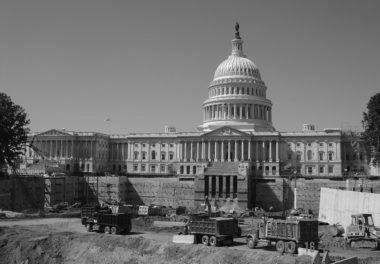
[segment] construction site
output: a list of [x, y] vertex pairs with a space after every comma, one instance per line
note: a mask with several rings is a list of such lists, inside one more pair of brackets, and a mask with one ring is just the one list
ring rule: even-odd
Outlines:
[[[201, 206], [194, 206], [194, 182], [179, 182], [169, 178], [156, 179], [132, 178], [125, 176], [18, 176], [1, 179], [0, 206], [0, 247], [1, 263], [60, 263], [82, 262], [105, 263], [147, 263], [153, 260], [159, 263], [330, 263], [380, 263], [380, 239], [380, 204], [380, 180], [354, 179], [344, 181], [295, 179], [258, 183], [255, 202], [259, 205], [250, 210], [240, 208], [237, 199], [226, 200], [223, 204], [210, 202], [207, 197]], [[103, 213], [117, 217], [125, 214], [127, 227], [118, 221], [113, 229], [110, 223], [100, 224]], [[215, 225], [217, 233], [203, 229]], [[305, 223], [315, 223], [314, 227], [302, 227]], [[95, 208], [87, 214], [87, 208]], [[307, 228], [306, 237], [301, 235]]]

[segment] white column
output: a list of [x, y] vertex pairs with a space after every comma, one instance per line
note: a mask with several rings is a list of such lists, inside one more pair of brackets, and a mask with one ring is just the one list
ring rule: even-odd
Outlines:
[[234, 119], [237, 119], [237, 106], [238, 105], [234, 104]]
[[60, 157], [58, 158], [62, 158], [63, 156], [63, 140], [60, 140]]
[[249, 113], [248, 108], [248, 104], [246, 104], [246, 110], [245, 108], [246, 112], [246, 119], [249, 119]]
[[202, 161], [206, 160], [205, 159], [205, 143], [206, 142], [202, 141], [202, 150], [201, 148], [202, 154]]
[[259, 141], [256, 141], [255, 150], [255, 154], [256, 162], [260, 161], [259, 160]]
[[53, 156], [53, 147], [52, 140], [50, 140], [50, 144], [48, 145], [50, 145], [49, 156], [51, 159]]
[[242, 109], [243, 111], [242, 106], [244, 105], [240, 104], [239, 105], [239, 119], [240, 119], [244, 118], [242, 116], [242, 111], [243, 113]]
[[244, 155], [244, 140], [241, 140], [241, 161], [244, 161], [245, 160]]
[[269, 143], [269, 162], [272, 162], [272, 140], [270, 140]]
[[69, 141], [67, 139], [65, 142], [66, 151], [65, 156], [67, 159], [69, 157], [69, 153], [68, 150], [70, 149], [68, 147], [69, 143], [68, 145]]
[[280, 142], [276, 141], [276, 162], [279, 162], [279, 143]]
[[73, 159], [74, 155], [74, 140], [72, 140], [71, 143], [71, 156]]
[[252, 142], [250, 138], [248, 141], [248, 161], [251, 161], [251, 144]]
[[225, 161], [224, 154], [224, 142], [222, 139], [221, 144], [221, 161], [224, 162]]
[[228, 162], [231, 162], [231, 142], [229, 139], [228, 144], [228, 154], [227, 152], [228, 156]]
[[184, 161], [187, 162], [188, 161], [187, 158], [187, 143], [185, 140], [184, 145]]
[[236, 147], [238, 147], [237, 140], [235, 140], [235, 147], [234, 160], [235, 162], [238, 161], [238, 156], [237, 158], [238, 154], [237, 156], [238, 152], [238, 148]]
[[214, 156], [214, 161], [217, 162], [218, 160], [218, 154], [217, 156], [218, 152], [217, 147], [218, 146], [218, 142], [216, 141], [214, 141], [214, 153], [215, 151]]
[[191, 141], [190, 150], [191, 151], [190, 158], [192, 162], [194, 161], [193, 148], [193, 141]]
[[265, 163], [266, 159], [265, 146], [265, 140], [263, 140], [262, 149], [263, 147], [262, 157], [262, 159]]
[[211, 161], [211, 143], [212, 142], [208, 141], [208, 155], [207, 160], [210, 161]]

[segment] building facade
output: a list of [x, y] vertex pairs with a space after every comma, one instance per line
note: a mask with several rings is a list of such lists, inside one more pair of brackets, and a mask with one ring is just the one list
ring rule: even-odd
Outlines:
[[176, 177], [180, 181], [195, 181], [195, 201], [200, 203], [207, 197], [218, 200], [237, 198], [241, 207], [252, 207], [255, 181], [279, 179], [283, 177], [338, 178], [349, 176], [368, 175], [369, 171], [359, 135], [344, 132], [339, 129], [327, 129], [316, 131], [314, 125], [306, 124], [299, 132], [278, 132], [272, 125], [272, 102], [266, 97], [267, 88], [256, 65], [243, 54], [243, 42], [237, 29], [232, 42], [232, 50], [228, 58], [219, 65], [208, 88], [208, 99], [202, 104], [203, 122], [195, 132], [177, 132], [174, 127], [165, 127], [164, 133], [134, 133], [123, 135], [109, 135], [92, 132], [75, 132], [55, 129], [30, 135], [23, 162], [25, 170], [35, 167], [41, 159], [55, 162], [67, 173], [103, 174], [107, 173], [137, 177]]

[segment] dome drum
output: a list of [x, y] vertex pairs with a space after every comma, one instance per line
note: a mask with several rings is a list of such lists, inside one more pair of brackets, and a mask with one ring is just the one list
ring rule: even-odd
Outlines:
[[255, 64], [244, 55], [243, 50], [243, 40], [239, 38], [232, 39], [232, 50], [231, 55], [218, 66], [215, 72], [214, 77], [208, 88], [209, 97], [203, 104], [203, 125], [199, 126], [199, 130], [208, 131], [224, 126], [229, 126], [246, 132], [263, 131], [274, 131], [272, 124], [272, 104], [270, 100], [266, 98], [266, 92], [267, 88], [261, 78], [260, 72]]

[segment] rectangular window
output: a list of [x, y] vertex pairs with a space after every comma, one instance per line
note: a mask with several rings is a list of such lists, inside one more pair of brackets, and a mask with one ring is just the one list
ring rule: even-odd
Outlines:
[[169, 159], [172, 160], [173, 160], [174, 155], [172, 154], [174, 153], [170, 153], [169, 155]]
[[324, 143], [319, 143], [319, 146], [322, 147], [324, 146]]
[[138, 147], [138, 143], [135, 143], [134, 146], [137, 147]]
[[146, 144], [144, 143], [143, 142], [142, 147], [146, 147]]
[[324, 173], [324, 166], [319, 166], [319, 173]]
[[308, 143], [308, 146], [311, 146], [311, 143]]
[[163, 172], [165, 172], [165, 165], [161, 165], [160, 167], [160, 171]]
[[310, 166], [308, 167], [307, 168], [308, 174], [312, 174], [312, 167]]
[[141, 171], [144, 172], [146, 171], [146, 166], [147, 165], [143, 164], [141, 166]]
[[233, 198], [237, 197], [237, 176], [233, 176]]
[[166, 158], [166, 157], [165, 153], [161, 153], [161, 160], [165, 160]]
[[329, 166], [328, 169], [328, 173], [333, 173], [333, 166]]
[[153, 165], [151, 167], [151, 172], [154, 173], [156, 172], [156, 167], [157, 166]]
[[139, 165], [135, 164], [133, 166], [133, 171], [138, 171], [138, 166]]
[[164, 144], [163, 142], [161, 146], [164, 148], [166, 146], [165, 142]]
[[170, 143], [170, 148], [173, 148], [174, 146], [174, 144], [172, 143]]
[[329, 143], [328, 146], [331, 147], [334, 145], [331, 143]]
[[296, 147], [300, 147], [301, 144], [299, 143], [295, 144], [298, 146]]
[[152, 147], [156, 147], [156, 144], [152, 144]]

